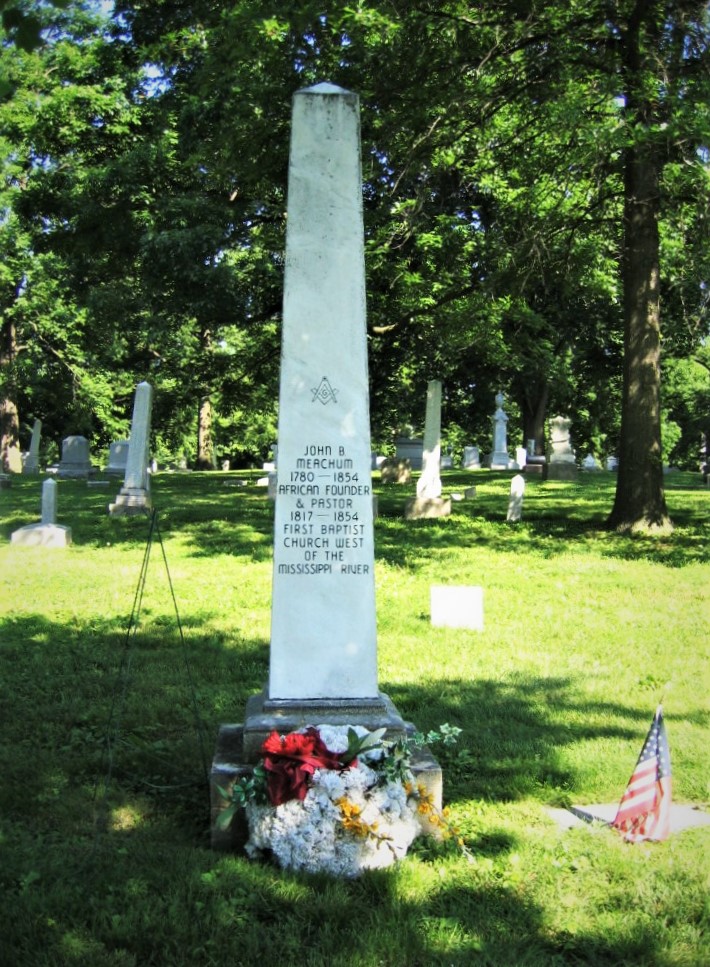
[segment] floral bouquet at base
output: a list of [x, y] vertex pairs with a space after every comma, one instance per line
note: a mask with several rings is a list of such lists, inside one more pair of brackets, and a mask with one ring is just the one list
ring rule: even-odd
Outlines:
[[354, 877], [363, 870], [388, 866], [405, 856], [414, 838], [433, 826], [448, 827], [445, 816], [437, 812], [424, 788], [416, 785], [410, 766], [412, 748], [440, 739], [451, 745], [461, 729], [441, 725], [441, 731], [394, 741], [384, 740], [385, 729], [371, 732], [362, 727], [321, 725], [282, 735], [272, 731], [261, 747], [264, 757], [249, 779], [240, 779], [230, 793], [219, 790], [231, 803], [217, 821], [225, 828], [238, 808], [245, 808], [249, 834], [245, 852], [253, 858], [270, 852], [282, 868]]

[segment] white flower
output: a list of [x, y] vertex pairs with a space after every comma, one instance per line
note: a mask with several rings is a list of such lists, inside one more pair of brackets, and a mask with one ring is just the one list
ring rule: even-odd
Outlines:
[[[366, 750], [359, 755], [357, 765], [342, 770], [320, 769], [315, 772], [304, 800], [291, 800], [278, 806], [247, 804], [246, 811], [250, 834], [246, 847], [247, 855], [256, 856], [269, 849], [283, 868], [308, 871], [325, 871], [336, 875], [355, 876], [364, 869], [388, 866], [405, 855], [411, 843], [421, 830], [416, 811], [409, 805], [406, 791], [400, 781], [380, 782], [380, 775], [363, 760], [377, 762], [385, 753], [383, 749]], [[320, 725], [318, 730], [324, 743], [331, 752], [347, 751], [349, 730], [353, 728], [360, 738], [372, 734], [362, 727]], [[348, 802], [360, 822], [370, 829], [365, 836], [345, 827], [340, 801]], [[378, 742], [382, 736], [374, 733], [374, 737]]]

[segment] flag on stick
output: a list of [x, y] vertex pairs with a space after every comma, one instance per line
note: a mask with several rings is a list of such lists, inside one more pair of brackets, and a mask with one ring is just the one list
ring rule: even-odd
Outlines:
[[611, 825], [619, 830], [627, 842], [641, 842], [645, 840], [665, 840], [670, 833], [671, 790], [671, 770], [669, 749], [661, 705], [659, 705], [644, 743], [641, 753], [618, 808], [617, 814]]

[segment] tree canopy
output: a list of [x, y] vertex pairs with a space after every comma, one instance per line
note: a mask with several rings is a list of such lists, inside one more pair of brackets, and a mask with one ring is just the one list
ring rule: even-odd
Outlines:
[[206, 467], [219, 454], [242, 462], [264, 458], [274, 440], [290, 106], [293, 91], [324, 78], [360, 93], [373, 439], [387, 448], [400, 428], [422, 423], [426, 380], [440, 377], [445, 387], [443, 422], [449, 446], [488, 442], [494, 393], [504, 390], [517, 437], [544, 450], [546, 419], [556, 411], [571, 415], [576, 449], [621, 459], [612, 523], [622, 529], [668, 526], [662, 479], [663, 460], [697, 468], [710, 400], [707, 364], [710, 196], [710, 76], [707, 5], [699, 0], [646, 0], [468, 3], [452, 0], [334, 2], [327, 9], [310, 0], [269, 5], [260, 0], [118, 0], [108, 4], [4, 1], [0, 73], [2, 164], [0, 295], [3, 449], [22, 441], [34, 417], [42, 417], [49, 439], [81, 431], [102, 446], [126, 430], [134, 385], [147, 378], [156, 388], [154, 449], [163, 460], [183, 455]]

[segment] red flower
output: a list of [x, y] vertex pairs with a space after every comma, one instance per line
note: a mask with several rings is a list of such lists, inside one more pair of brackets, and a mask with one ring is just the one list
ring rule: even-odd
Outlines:
[[272, 805], [277, 806], [292, 799], [303, 800], [306, 796], [309, 780], [315, 770], [324, 768], [340, 770], [344, 768], [339, 755], [330, 751], [323, 742], [317, 730], [313, 727], [309, 727], [304, 734], [295, 732], [282, 736], [274, 730], [262, 744], [262, 751], [265, 755], [263, 764], [267, 774], [267, 786], [269, 798]]

